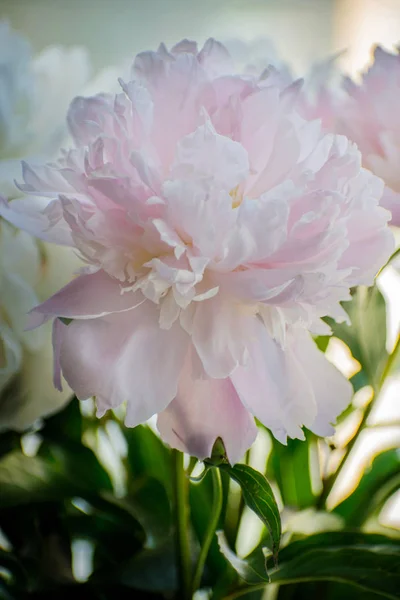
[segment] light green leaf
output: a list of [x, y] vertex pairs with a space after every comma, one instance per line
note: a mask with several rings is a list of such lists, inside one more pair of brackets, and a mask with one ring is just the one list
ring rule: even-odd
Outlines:
[[297, 439], [289, 439], [286, 446], [274, 439], [272, 441], [273, 447], [268, 464], [267, 474], [271, 474], [272, 479], [276, 481], [280, 490], [282, 497], [285, 506], [301, 509], [315, 505], [315, 497], [312, 487], [311, 480], [310, 459], [311, 445], [313, 442], [312, 434], [307, 431], [306, 441], [302, 441]]
[[386, 349], [386, 305], [382, 295], [376, 286], [368, 288], [360, 285], [354, 292], [351, 301], [341, 303], [351, 319], [351, 326], [344, 323], [337, 323], [330, 319], [326, 319], [332, 329], [334, 335], [346, 343], [355, 359], [359, 361], [368, 383], [376, 389], [379, 385], [388, 356]]

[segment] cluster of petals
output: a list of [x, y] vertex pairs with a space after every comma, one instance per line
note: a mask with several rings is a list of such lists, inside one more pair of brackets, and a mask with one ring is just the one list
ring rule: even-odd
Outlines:
[[31, 313], [31, 327], [54, 318], [55, 383], [61, 385], [60, 372], [81, 400], [95, 395], [99, 415], [127, 400], [126, 425], [134, 426], [157, 414], [160, 433], [169, 444], [201, 458], [208, 457], [217, 437], [223, 440], [230, 462], [236, 462], [256, 437], [255, 416], [283, 443], [288, 437], [303, 438], [303, 425], [321, 436], [333, 433], [332, 424], [351, 399], [351, 385], [319, 351], [310, 335], [330, 333], [322, 317], [347, 318], [339, 302], [349, 299], [350, 286], [370, 283], [394, 247], [387, 223], [390, 214], [379, 206], [383, 183], [361, 166], [360, 152], [345, 137], [322, 133], [320, 121], [305, 121], [296, 110], [299, 86], [277, 84], [274, 72], [236, 74], [227, 50], [219, 43], [210, 39], [199, 52], [195, 43], [184, 40], [169, 51], [164, 47], [137, 55], [129, 82], [120, 81], [122, 93], [74, 99], [67, 118], [76, 147], [64, 152], [57, 163], [42, 166], [22, 165], [26, 198], [1, 205], [1, 213], [13, 223], [54, 242], [74, 246], [85, 263], [78, 277]]
[[343, 133], [357, 144], [362, 154], [363, 165], [383, 180], [386, 185], [381, 204], [392, 212], [392, 225], [400, 225], [400, 118], [398, 108], [398, 100], [400, 92], [400, 55], [398, 51], [391, 53], [378, 46], [375, 50], [373, 63], [363, 75], [361, 80], [358, 84], [348, 77], [344, 78], [343, 89], [346, 93], [343, 99], [334, 109], [335, 119], [335, 129]]

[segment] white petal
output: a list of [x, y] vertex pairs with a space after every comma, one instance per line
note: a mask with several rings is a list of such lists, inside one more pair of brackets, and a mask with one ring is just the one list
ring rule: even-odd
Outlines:
[[324, 436], [331, 435], [334, 431], [332, 425], [343, 410], [347, 407], [351, 400], [353, 392], [351, 384], [338, 370], [335, 366], [326, 359], [323, 353], [319, 350], [309, 334], [305, 330], [295, 329], [291, 335], [291, 346], [298, 362], [312, 387], [317, 407], [317, 413], [309, 428], [318, 435]]

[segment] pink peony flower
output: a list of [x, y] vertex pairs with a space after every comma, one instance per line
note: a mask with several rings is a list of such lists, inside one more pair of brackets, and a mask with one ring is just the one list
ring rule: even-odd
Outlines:
[[126, 424], [133, 427], [157, 413], [160, 434], [171, 445], [201, 458], [209, 456], [216, 438], [222, 438], [231, 463], [237, 462], [256, 437], [255, 416], [283, 443], [287, 437], [303, 438], [303, 425], [320, 435], [332, 434], [332, 424], [351, 399], [351, 385], [318, 350], [309, 333], [330, 333], [321, 317], [347, 318], [339, 303], [349, 298], [349, 286], [370, 283], [394, 246], [387, 224], [388, 213], [377, 205], [383, 188], [380, 180], [362, 168], [359, 151], [345, 137], [321, 134], [319, 122], [306, 122], [296, 113], [297, 86], [281, 91], [274, 78], [235, 74], [225, 47], [210, 39], [198, 53], [196, 44], [185, 40], [169, 51], [164, 47], [137, 55], [129, 83], [121, 82], [122, 94], [74, 99], [67, 119], [77, 147], [63, 154], [58, 163], [35, 167], [23, 164], [24, 191], [37, 197], [2, 204], [2, 215], [46, 239], [75, 246], [86, 264], [77, 278], [32, 312], [31, 327], [54, 318], [55, 383], [60, 384], [60, 371], [80, 399], [96, 396], [98, 416], [127, 400]]
[[392, 224], [400, 226], [400, 120], [398, 108], [398, 100], [400, 92], [400, 53], [393, 54], [386, 51], [380, 47], [376, 47], [374, 54], [374, 62], [367, 72], [363, 76], [359, 86], [349, 78], [345, 78], [344, 85], [348, 97], [337, 107], [337, 128], [357, 144], [362, 154], [364, 166], [383, 179], [386, 185], [382, 199], [382, 205], [392, 212]]

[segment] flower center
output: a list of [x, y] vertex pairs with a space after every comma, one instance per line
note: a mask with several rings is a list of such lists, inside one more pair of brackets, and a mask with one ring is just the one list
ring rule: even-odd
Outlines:
[[237, 185], [235, 188], [230, 191], [230, 195], [232, 199], [232, 208], [236, 208], [239, 207], [243, 200], [243, 195], [240, 190], [240, 185]]

